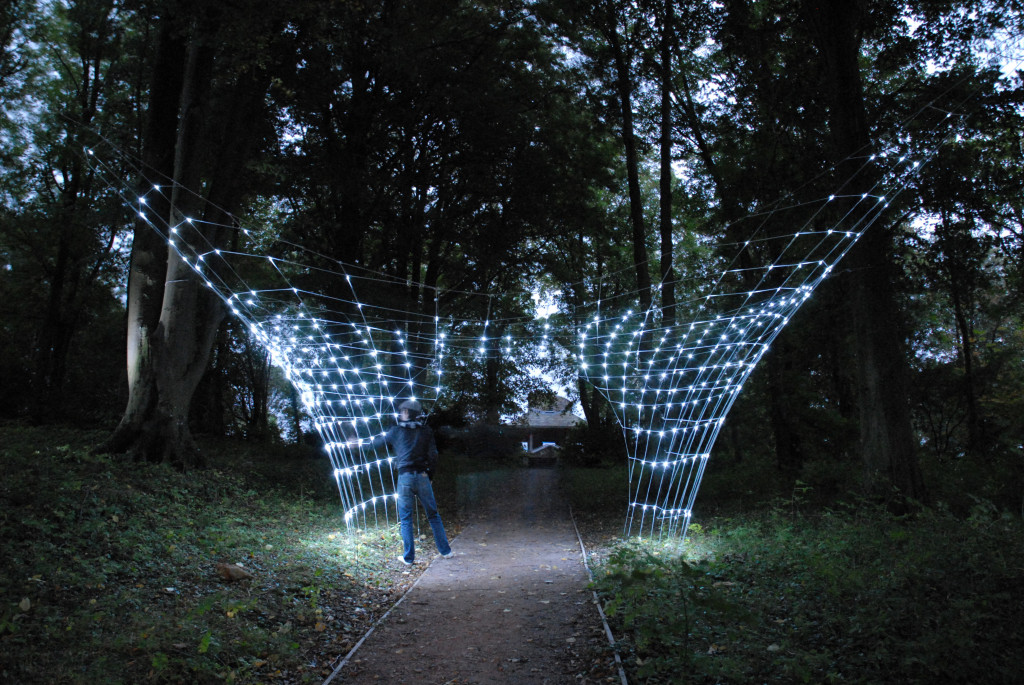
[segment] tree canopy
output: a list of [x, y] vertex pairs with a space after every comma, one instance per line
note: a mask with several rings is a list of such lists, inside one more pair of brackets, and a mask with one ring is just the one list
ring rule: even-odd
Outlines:
[[[691, 321], [724, 272], [736, 289], [780, 257], [778, 237], [839, 226], [880, 182], [893, 159], [920, 160], [844, 262], [771, 348], [723, 432], [722, 455], [769, 458], [794, 478], [830, 463], [855, 461], [868, 491], [927, 498], [926, 472], [968, 459], [1008, 467], [1021, 451], [1022, 184], [1021, 11], [1015, 2], [637, 1], [298, 2], [159, 0], [18, 1], [0, 9], [0, 229], [3, 377], [2, 413], [43, 422], [67, 418], [118, 425], [106, 447], [145, 459], [198, 464], [191, 431], [297, 438], [311, 429], [302, 407], [227, 308], [153, 228], [197, 219], [194, 229], [212, 249], [268, 254], [296, 288], [331, 298], [344, 313], [355, 314], [351, 275], [363, 304], [388, 312], [407, 329], [413, 353], [425, 344], [415, 333], [435, 319], [495, 321], [496, 336], [516, 339], [509, 352], [452, 366], [439, 415], [493, 421], [516, 414], [548, 378], [557, 378], [595, 430], [614, 423], [610, 402], [574, 376], [576, 336], [593, 304], [650, 312], [652, 324], [667, 329]], [[536, 316], [535, 293], [557, 293], [548, 333]], [[133, 203], [156, 183], [172, 190], [154, 196], [147, 220]], [[266, 277], [255, 266], [244, 274], [253, 284]], [[85, 150], [103, 156], [101, 175]]]

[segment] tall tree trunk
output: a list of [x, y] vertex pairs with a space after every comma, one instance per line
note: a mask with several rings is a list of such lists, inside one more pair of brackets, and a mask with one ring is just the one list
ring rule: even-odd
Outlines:
[[[851, 318], [854, 323], [860, 428], [860, 444], [865, 473], [865, 489], [871, 495], [889, 498], [894, 488], [899, 494], [892, 503], [901, 507], [906, 498], [924, 499], [925, 491], [914, 447], [909, 404], [909, 371], [895, 287], [898, 273], [894, 257], [895, 245], [891, 230], [880, 222], [866, 232], [851, 252], [852, 276]], [[805, 13], [824, 61], [831, 88], [830, 124], [838, 159], [847, 160], [867, 149], [870, 141], [863, 98], [863, 87], [859, 66], [860, 50], [859, 25], [864, 7], [863, 3], [844, 0], [814, 0], [805, 4]], [[846, 186], [844, 193], [858, 195], [869, 188], [872, 179], [853, 175], [859, 161], [853, 160], [839, 165], [840, 178], [852, 178], [864, 188]]]
[[963, 385], [967, 416], [966, 420], [968, 435], [966, 448], [969, 454], [978, 451], [982, 441], [982, 433], [975, 386], [974, 359], [975, 354], [973, 341], [974, 331], [969, 318], [968, 309], [959, 285], [950, 277], [950, 294], [953, 306], [954, 318], [959, 340], [959, 355], [964, 374]]
[[[33, 379], [29, 392], [29, 411], [33, 421], [42, 422], [63, 416], [63, 388], [67, 373], [67, 361], [73, 339], [82, 322], [81, 297], [89, 288], [107, 255], [89, 254], [82, 236], [92, 230], [81, 218], [93, 198], [88, 168], [77, 154], [82, 146], [80, 129], [73, 126], [63, 130], [65, 141], [60, 164], [60, 204], [53, 219], [58, 235], [52, 275], [49, 279], [49, 291], [35, 345]], [[90, 125], [100, 112], [100, 96], [106, 89], [107, 73], [101, 70], [107, 56], [111, 6], [98, 6], [74, 23], [80, 32], [77, 37], [90, 36], [83, 44], [87, 48], [80, 56], [73, 79], [77, 108], [72, 117], [84, 126]], [[17, 18], [18, 13], [28, 11], [14, 3], [9, 9], [0, 11], [0, 33], [6, 23]], [[93, 259], [94, 267], [86, 266]]]
[[[128, 284], [127, 311], [127, 359], [128, 401], [124, 415], [115, 431], [97, 450], [119, 453], [130, 450], [139, 438], [156, 401], [157, 390], [154, 382], [152, 336], [157, 325], [162, 304], [168, 249], [167, 243], [145, 220], [137, 219], [134, 230]], [[152, 178], [162, 182], [173, 177], [175, 144], [182, 86], [184, 80], [187, 39], [173, 17], [165, 16], [161, 19], [149, 93], [150, 99], [145, 128], [143, 132], [143, 167], [148, 178], [140, 179], [139, 195], [148, 194]], [[167, 193], [149, 194], [148, 210], [155, 216], [169, 217], [170, 207]]]
[[[163, 248], [150, 226], [144, 224], [136, 227], [136, 237], [142, 241], [133, 245], [132, 271], [129, 283], [129, 401], [121, 423], [103, 448], [115, 452], [131, 452], [136, 459], [167, 462], [183, 467], [200, 466], [203, 461], [190, 432], [188, 418], [191, 399], [206, 367], [218, 326], [225, 314], [223, 307], [201, 284], [176, 251]], [[159, 225], [179, 226], [189, 217], [202, 216], [202, 203], [194, 191], [199, 188], [200, 164], [199, 146], [211, 88], [214, 48], [210, 36], [194, 35], [187, 49], [171, 29], [160, 36], [168, 42], [158, 48], [157, 68], [154, 72], [154, 91], [168, 87], [168, 92], [153, 93], [148, 131], [153, 134], [147, 159], [156, 173], [164, 170], [169, 159], [173, 159], [169, 203], [155, 203], [150, 208]], [[173, 99], [170, 89], [177, 85], [180, 101], [172, 110], [181, 113], [174, 127], [154, 132], [154, 121], [169, 123], [166, 113], [152, 109]]]
[[230, 407], [226, 406], [225, 387], [229, 384], [227, 378], [232, 356], [231, 349], [231, 336], [228, 324], [219, 327], [211, 358], [211, 362], [198, 385], [190, 406], [190, 425], [198, 433], [223, 437], [227, 432], [226, 416]]
[[[230, 18], [220, 5], [202, 5], [198, 17], [162, 15], [152, 78], [148, 116], [143, 141], [145, 177], [141, 190], [149, 199], [145, 210], [154, 223], [136, 222], [128, 296], [128, 404], [119, 426], [100, 450], [131, 453], [138, 459], [170, 462], [185, 468], [203, 464], [189, 427], [189, 409], [195, 390], [207, 367], [217, 329], [227, 312], [224, 304], [200, 280], [193, 269], [166, 241], [199, 237], [204, 244], [227, 248], [227, 235], [238, 236], [230, 227], [232, 211], [244, 196], [244, 166], [252, 157], [256, 129], [263, 113], [266, 73], [237, 63], [220, 76], [233, 76], [233, 86], [219, 99], [212, 94], [220, 25]], [[179, 235], [162, 236], [155, 228], [180, 227]], [[160, 193], [150, 193], [150, 182], [163, 185]]]
[[290, 398], [291, 416], [296, 444], [302, 444], [306, 441], [304, 435], [302, 428], [302, 412], [300, 400], [297, 389], [293, 383], [288, 383]]
[[[69, 293], [68, 282], [71, 270], [77, 268], [71, 255], [71, 234], [74, 230], [74, 207], [76, 198], [74, 194], [67, 195], [56, 220], [60, 223], [56, 257], [49, 285], [49, 291], [41, 325], [35, 342], [33, 374], [29, 398], [29, 412], [33, 422], [44, 423], [60, 415], [62, 409], [60, 398], [66, 367], [66, 359], [74, 329], [68, 320], [73, 315], [68, 303], [76, 299], [75, 293]], [[68, 186], [75, 182], [71, 179]]]
[[500, 425], [500, 395], [498, 391], [498, 385], [500, 369], [499, 356], [495, 350], [489, 350], [486, 355], [485, 366], [485, 422], [489, 425]]
[[779, 470], [791, 474], [798, 474], [805, 458], [801, 443], [798, 426], [798, 414], [799, 408], [793, 400], [794, 386], [792, 375], [793, 359], [793, 350], [784, 337], [780, 337], [773, 345], [766, 359], [769, 395], [769, 414], [775, 441], [776, 461]]
[[673, 128], [671, 95], [673, 91], [672, 76], [671, 43], [674, 31], [674, 20], [673, 0], [665, 0], [660, 50], [661, 56], [661, 125], [660, 148], [660, 227], [661, 249], [660, 259], [662, 318], [663, 325], [667, 328], [675, 325], [675, 275], [673, 263], [672, 188], [673, 184], [672, 155]]
[[609, 44], [612, 49], [616, 75], [615, 83], [621, 121], [621, 132], [625, 155], [632, 235], [633, 255], [640, 306], [643, 311], [647, 311], [652, 303], [651, 284], [646, 243], [646, 230], [644, 218], [644, 210], [639, 179], [639, 165], [632, 106], [632, 95], [633, 87], [629, 59], [616, 28], [613, 24], [608, 33]]

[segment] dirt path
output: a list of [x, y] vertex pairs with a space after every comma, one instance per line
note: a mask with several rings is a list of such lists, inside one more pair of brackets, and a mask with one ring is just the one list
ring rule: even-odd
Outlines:
[[618, 677], [591, 591], [568, 506], [557, 489], [557, 470], [533, 469], [474, 475], [459, 480], [459, 498], [468, 514], [466, 526], [453, 544], [454, 558], [437, 558], [432, 540], [417, 542], [417, 558], [432, 560], [414, 588], [336, 675], [332, 682], [432, 683], [441, 684], [514, 683], [535, 684], [618, 682]]

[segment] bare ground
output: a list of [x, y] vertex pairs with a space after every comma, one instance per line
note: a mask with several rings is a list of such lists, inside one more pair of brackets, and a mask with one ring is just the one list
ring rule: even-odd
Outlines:
[[551, 469], [532, 469], [469, 475], [459, 480], [459, 496], [467, 524], [451, 545], [456, 556], [446, 559], [438, 557], [432, 539], [417, 541], [417, 558], [431, 561], [411, 591], [333, 677], [333, 683], [430, 683], [453, 685], [488, 683], [542, 684], [619, 682], [619, 678], [592, 594], [569, 509], [558, 488], [558, 471]]

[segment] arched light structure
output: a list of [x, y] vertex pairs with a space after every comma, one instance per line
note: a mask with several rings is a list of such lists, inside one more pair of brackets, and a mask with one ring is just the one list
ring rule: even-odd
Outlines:
[[[720, 272], [700, 300], [688, 303], [694, 318], [680, 325], [664, 326], [659, 309], [622, 311], [619, 302], [595, 302], [576, 336], [578, 372], [608, 400], [623, 431], [629, 466], [630, 494], [625, 527], [626, 534], [685, 536], [696, 496], [715, 440], [744, 383], [785, 325], [902, 189], [921, 164], [905, 157], [873, 154], [860, 160], [860, 172], [873, 178], [872, 191], [855, 196], [830, 195], [812, 206], [801, 204], [797, 228], [760, 232], [737, 245], [737, 257]], [[159, 193], [164, 206], [171, 200], [169, 190], [157, 185], [130, 202], [135, 214], [166, 238], [173, 258], [183, 260], [244, 324], [294, 386], [323, 441], [336, 480], [346, 522], [351, 528], [389, 520], [396, 507], [394, 459], [385, 446], [370, 445], [396, 420], [398, 403], [412, 397], [432, 406], [444, 391], [445, 358], [482, 360], [491, 354], [511, 354], [513, 335], [496, 332], [490, 320], [458, 322], [437, 315], [391, 310], [359, 300], [353, 278], [341, 264], [327, 275], [343, 283], [328, 294], [295, 286], [305, 272], [324, 268], [262, 254], [249, 230], [239, 229], [253, 252], [215, 247], [203, 223], [183, 216], [174, 225], [150, 208]], [[114, 170], [88, 151], [87, 158], [114, 188], [121, 187]], [[533, 341], [543, 357], [556, 335], [546, 322]], [[786, 210], [772, 209], [773, 225], [778, 226]]]
[[626, 534], [685, 536], [695, 499], [716, 438], [743, 385], [779, 333], [867, 229], [882, 216], [891, 195], [899, 192], [921, 164], [905, 157], [870, 156], [861, 168], [879, 174], [873, 193], [823, 198], [800, 230], [777, 236], [764, 236], [744, 242], [732, 264], [721, 272], [709, 293], [695, 304], [696, 316], [682, 325], [661, 326], [660, 310], [596, 313], [579, 333], [579, 372], [607, 399], [624, 433], [628, 460], [630, 491], [625, 527]]

